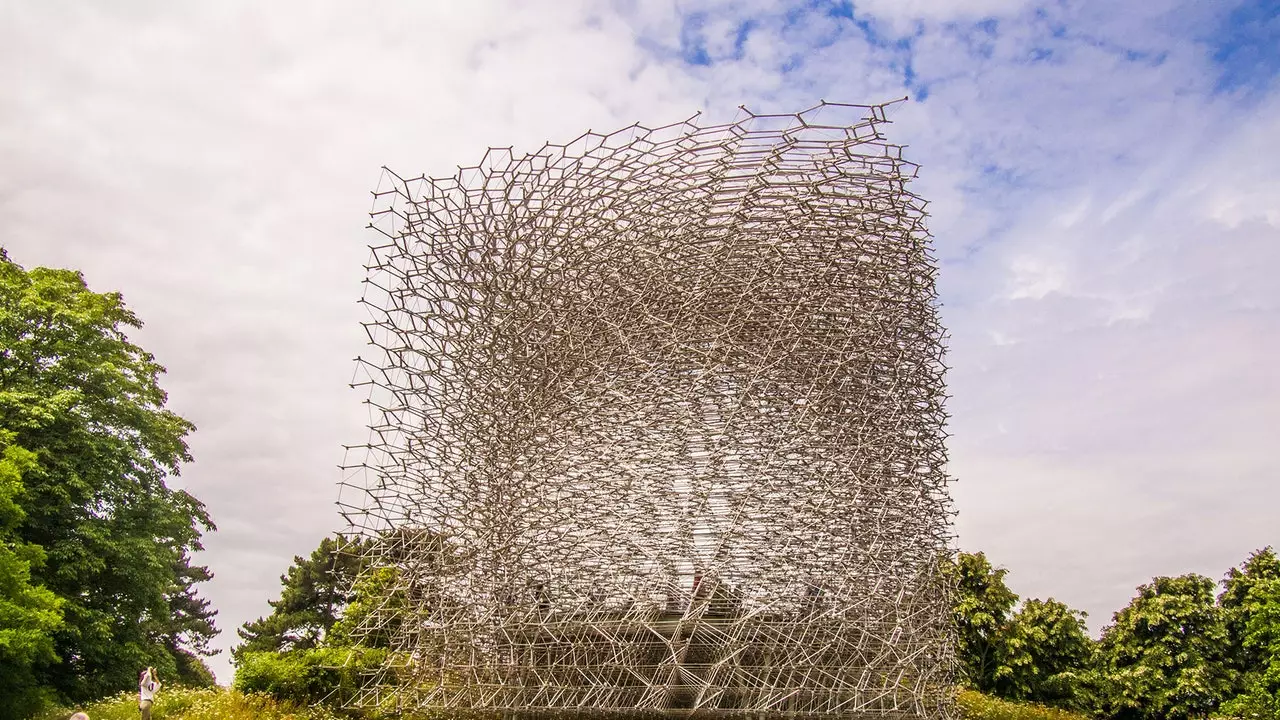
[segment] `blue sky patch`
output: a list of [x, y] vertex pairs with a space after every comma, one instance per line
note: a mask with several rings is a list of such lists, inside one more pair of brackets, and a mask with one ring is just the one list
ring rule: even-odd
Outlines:
[[697, 12], [685, 17], [681, 26], [680, 33], [678, 54], [683, 61], [691, 65], [708, 66], [719, 61], [741, 59], [744, 55], [747, 38], [756, 26], [756, 21], [749, 19], [741, 22], [735, 30], [732, 55], [728, 57], [720, 56], [713, 56], [707, 45], [704, 29], [707, 18], [707, 13]]
[[1226, 16], [1213, 35], [1208, 38], [1213, 60], [1217, 64], [1219, 72], [1217, 87], [1219, 91], [1253, 91], [1265, 89], [1280, 71], [1280, 0], [1256, 0], [1240, 6]]
[[706, 47], [705, 38], [702, 32], [706, 17], [705, 13], [693, 13], [684, 18], [680, 32], [680, 44], [679, 53], [681, 58], [688, 64], [706, 66], [711, 64], [711, 59]]

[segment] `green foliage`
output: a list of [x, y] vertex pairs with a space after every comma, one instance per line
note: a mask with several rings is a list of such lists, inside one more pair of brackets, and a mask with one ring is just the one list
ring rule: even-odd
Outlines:
[[266, 693], [279, 700], [306, 705], [323, 704], [340, 707], [351, 702], [364, 682], [364, 676], [379, 667], [386, 656], [386, 651], [381, 649], [343, 647], [345, 648], [314, 648], [280, 652], [247, 652], [240, 655], [234, 685], [238, 691]]
[[1245, 649], [1250, 651], [1262, 661], [1267, 662], [1280, 656], [1280, 578], [1268, 578], [1257, 581], [1250, 588], [1242, 605], [1247, 620], [1244, 625], [1242, 642]]
[[36, 677], [37, 669], [57, 661], [53, 635], [63, 624], [62, 601], [46, 588], [32, 582], [31, 569], [45, 561], [41, 547], [20, 541], [14, 532], [26, 515], [18, 501], [23, 494], [22, 474], [36, 466], [33, 453], [11, 444], [13, 434], [0, 431], [0, 717], [16, 717], [28, 714], [46, 701]]
[[1254, 552], [1240, 567], [1230, 569], [1223, 581], [1223, 591], [1219, 598], [1219, 603], [1223, 610], [1231, 651], [1228, 661], [1232, 669], [1236, 671], [1241, 682], [1246, 683], [1250, 674], [1266, 663], [1266, 650], [1255, 643], [1246, 642], [1247, 627], [1253, 615], [1259, 608], [1257, 600], [1249, 601], [1250, 592], [1257, 583], [1276, 580], [1280, 580], [1280, 559], [1270, 546]]
[[[1265, 718], [1269, 720], [1280, 720], [1280, 578], [1265, 576], [1251, 578], [1243, 597], [1239, 597], [1235, 608], [1244, 620], [1240, 628], [1241, 656], [1249, 658], [1253, 662], [1242, 670], [1242, 693], [1223, 707], [1224, 713], [1245, 718]], [[1228, 593], [1232, 587], [1228, 580]], [[1258, 558], [1257, 553], [1251, 560]]]
[[1052, 708], [1034, 704], [1014, 702], [991, 697], [972, 690], [963, 690], [958, 693], [957, 703], [965, 720], [1086, 720], [1086, 716], [1056, 708]]
[[[188, 493], [169, 488], [164, 481], [190, 459], [185, 441], [192, 425], [164, 407], [166, 397], [157, 380], [164, 371], [154, 357], [129, 341], [124, 331], [142, 325], [117, 293], [92, 293], [78, 272], [40, 268], [25, 271], [0, 250], [0, 429], [9, 444], [31, 453], [18, 494], [7, 493], [20, 511], [5, 543], [21, 550], [32, 587], [41, 587], [60, 599], [63, 623], [52, 631], [53, 655], [39, 654], [50, 662], [34, 666], [35, 680], [71, 700], [82, 700], [133, 687], [138, 667], [154, 665], [164, 677], [176, 677], [180, 663], [179, 651], [201, 653], [213, 632], [212, 611], [195, 598], [192, 586], [208, 577], [207, 569], [190, 566], [190, 555], [200, 549], [200, 531], [214, 528], [202, 504]], [[21, 581], [22, 569], [11, 563], [4, 582]]]
[[1215, 710], [1232, 688], [1231, 671], [1226, 667], [1227, 633], [1222, 610], [1215, 604], [1213, 580], [1190, 573], [1179, 577], [1156, 577], [1152, 583], [1140, 586], [1136, 598], [1114, 616], [1113, 624], [1105, 629], [1099, 644], [1099, 710], [1112, 717], [1160, 720], [1204, 717]]
[[958, 632], [958, 644], [957, 651], [962, 682], [972, 688], [985, 692], [994, 692], [1001, 655], [1000, 649], [1001, 633], [1017, 600], [1017, 596], [1003, 582], [1008, 570], [993, 567], [984, 553], [961, 553], [947, 568], [957, 592], [954, 616]]
[[174, 565], [174, 581], [167, 593], [169, 632], [161, 639], [175, 662], [175, 681], [193, 687], [213, 686], [216, 680], [201, 658], [210, 654], [209, 641], [218, 633], [213, 620], [217, 612], [210, 607], [209, 601], [199, 597], [194, 584], [210, 580], [212, 575], [205, 566], [191, 566], [189, 557], [183, 554]]
[[270, 615], [244, 624], [237, 631], [243, 642], [233, 649], [233, 657], [238, 658], [244, 653], [308, 649], [318, 647], [352, 600], [353, 585], [362, 567], [363, 541], [337, 537], [325, 537], [308, 559], [296, 555], [293, 563], [281, 577], [282, 591], [280, 598], [269, 602], [273, 610]]
[[327, 644], [337, 647], [359, 645], [374, 648], [388, 648], [397, 626], [407, 609], [407, 602], [397, 586], [397, 574], [395, 568], [385, 566], [372, 569], [360, 577], [353, 587], [352, 600], [341, 617], [332, 627]]
[[192, 688], [211, 687], [216, 685], [216, 679], [212, 671], [200, 656], [184, 650], [180, 650], [175, 653], [176, 673], [172, 683]]
[[[153, 720], [339, 720], [340, 716], [325, 706], [308, 707], [279, 701], [264, 694], [245, 694], [238, 691], [221, 688], [166, 688], [158, 694], [152, 713]], [[92, 720], [138, 720], [137, 694], [133, 692], [118, 694], [76, 709], [85, 711]], [[64, 720], [75, 710], [59, 708], [40, 714], [35, 720]]]
[[1008, 700], [1029, 701], [1067, 707], [1081, 707], [1083, 683], [1093, 651], [1092, 642], [1086, 634], [1085, 615], [1055, 600], [1028, 600], [1013, 614], [1019, 598], [1004, 583], [1007, 570], [992, 565], [984, 553], [960, 553], [948, 569], [957, 592], [954, 613], [958, 636], [957, 650], [961, 681], [966, 687]]
[[[237, 665], [234, 687], [242, 691], [267, 693], [279, 700], [298, 703], [324, 703], [336, 708], [349, 704], [359, 690], [379, 671], [388, 655], [392, 636], [408, 608], [394, 566], [365, 568], [363, 558], [369, 551], [369, 541], [338, 537], [324, 539], [309, 559], [297, 558], [282, 579], [282, 597], [273, 603], [273, 615], [245, 625], [240, 634], [247, 640], [234, 653]], [[446, 546], [435, 533], [404, 528], [382, 538], [393, 560], [407, 553], [417, 557], [441, 557]], [[418, 590], [430, 596], [426, 586]]]
[[1280, 663], [1273, 662], [1263, 672], [1251, 674], [1241, 694], [1222, 705], [1221, 714], [1228, 717], [1256, 720], [1280, 720]]
[[1086, 634], [1085, 614], [1053, 599], [1026, 601], [999, 633], [998, 660], [994, 683], [997, 695], [1005, 699], [1027, 701], [1066, 707], [1078, 706], [1083, 678], [1092, 656], [1092, 642]]

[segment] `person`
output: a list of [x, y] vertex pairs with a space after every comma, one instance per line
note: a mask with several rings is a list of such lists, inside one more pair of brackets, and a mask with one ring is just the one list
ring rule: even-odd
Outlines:
[[139, 705], [141, 720], [150, 720], [152, 707], [154, 702], [155, 695], [161, 687], [153, 667], [147, 667], [140, 675]]
[[68, 720], [90, 720], [87, 713], [81, 712], [77, 712], [71, 716]]

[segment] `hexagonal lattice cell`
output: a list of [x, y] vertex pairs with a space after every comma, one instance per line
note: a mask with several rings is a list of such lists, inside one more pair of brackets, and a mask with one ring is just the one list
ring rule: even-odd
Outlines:
[[392, 648], [387, 666], [366, 687], [363, 701], [405, 708], [465, 708], [484, 714], [652, 714], [942, 717], [951, 681], [949, 594], [938, 568], [951, 543], [944, 438], [942, 339], [923, 203], [906, 188], [916, 168], [882, 137], [885, 107], [825, 104], [795, 115], [746, 115], [735, 124], [703, 127], [692, 121], [654, 129], [634, 126], [606, 136], [591, 133], [522, 157], [492, 149], [481, 164], [445, 179], [385, 177], [371, 225], [381, 233], [368, 269], [366, 328], [378, 354], [361, 362], [372, 405], [371, 440], [348, 462], [344, 511], [357, 530], [376, 539], [373, 566], [382, 568], [384, 605], [364, 619], [364, 631]]

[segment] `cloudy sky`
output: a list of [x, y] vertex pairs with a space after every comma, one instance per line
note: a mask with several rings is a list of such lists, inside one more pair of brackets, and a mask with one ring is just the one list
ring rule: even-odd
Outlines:
[[[334, 506], [342, 447], [365, 438], [360, 394], [347, 388], [363, 343], [358, 300], [369, 234], [363, 229], [382, 164], [408, 174], [448, 175], [493, 145], [525, 150], [594, 130], [679, 121], [702, 109], [713, 120], [730, 119], [741, 103], [760, 111], [794, 111], [827, 100], [867, 103], [912, 96], [893, 110], [891, 134], [924, 169], [915, 190], [930, 200], [949, 344], [952, 471], [960, 547], [981, 550], [1012, 570], [1008, 581], [1023, 596], [1053, 596], [1088, 611], [1095, 632], [1151, 576], [1196, 571], [1217, 577], [1259, 546], [1280, 542], [1280, 461], [1272, 450], [1280, 423], [1280, 284], [1280, 6], [1274, 3], [1076, 0], [609, 1], [305, 3], [207, 2], [104, 3], [0, 0], [0, 242], [19, 264], [81, 268], [96, 291], [119, 290], [148, 325], [135, 337], [167, 366], [171, 406], [200, 427], [191, 442], [196, 461], [175, 481], [206, 501], [219, 527], [202, 558], [218, 575], [205, 592], [220, 611], [221, 648], [231, 647], [236, 625], [264, 613], [290, 560], [342, 525]], [[211, 663], [224, 682], [232, 675], [225, 653]]]

